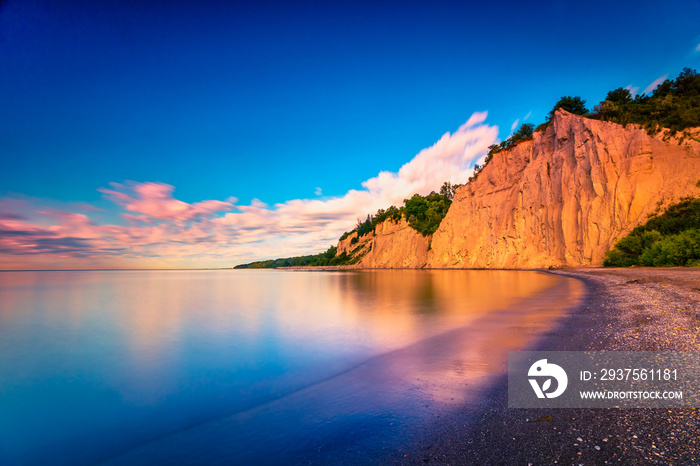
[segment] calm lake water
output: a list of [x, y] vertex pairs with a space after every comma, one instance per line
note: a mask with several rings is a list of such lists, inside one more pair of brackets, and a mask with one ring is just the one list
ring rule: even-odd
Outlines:
[[543, 273], [523, 271], [384, 271], [302, 272], [259, 270], [212, 271], [124, 271], [0, 272], [0, 464], [98, 464], [211, 463], [244, 464], [324, 462], [344, 463], [377, 457], [406, 442], [440, 413], [478, 404], [478, 393], [503, 372], [508, 350], [528, 348], [582, 293], [578, 281]]

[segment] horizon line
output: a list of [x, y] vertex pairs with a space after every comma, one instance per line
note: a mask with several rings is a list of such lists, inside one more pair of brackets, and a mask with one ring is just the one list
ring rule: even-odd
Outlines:
[[183, 270], [232, 270], [235, 266], [230, 267], [220, 267], [190, 268], [103, 268], [87, 269], [89, 268], [81, 269], [0, 269], [0, 272], [42, 272], [73, 271], [150, 271]]

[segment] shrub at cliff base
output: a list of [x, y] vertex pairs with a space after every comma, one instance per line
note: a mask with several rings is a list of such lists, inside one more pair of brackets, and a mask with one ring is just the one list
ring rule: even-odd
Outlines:
[[643, 266], [700, 266], [700, 199], [688, 199], [672, 206], [663, 214], [652, 218], [643, 225], [637, 227], [627, 236], [619, 241], [612, 250], [606, 253], [607, 257], [604, 262], [604, 266], [614, 266], [625, 267], [638, 265]]

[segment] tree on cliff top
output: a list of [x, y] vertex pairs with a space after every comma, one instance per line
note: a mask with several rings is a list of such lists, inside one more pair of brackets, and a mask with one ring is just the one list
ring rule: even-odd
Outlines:
[[521, 141], [526, 140], [532, 137], [534, 132], [535, 126], [529, 123], [524, 123], [520, 125], [520, 126], [510, 138], [511, 142], [510, 146], [511, 145], [515, 145]]
[[666, 80], [657, 86], [650, 95], [638, 95], [633, 99], [628, 90], [619, 88], [609, 92], [605, 100], [596, 105], [590, 118], [603, 120], [625, 125], [630, 123], [643, 125], [649, 134], [654, 134], [662, 128], [669, 128], [673, 134], [691, 127], [700, 126], [700, 75], [695, 70], [685, 67], [675, 80]]
[[622, 104], [627, 104], [632, 102], [633, 98], [630, 91], [627, 89], [621, 87], [610, 91], [609, 91], [605, 100], [611, 102]]
[[451, 201], [452, 201], [457, 188], [461, 186], [461, 184], [452, 184], [448, 181], [447, 181], [445, 182], [444, 182], [440, 190], [439, 194], [443, 196], [444, 196]]
[[547, 120], [551, 120], [555, 113], [557, 109], [563, 109], [573, 114], [582, 116], [590, 113], [586, 107], [586, 101], [580, 97], [576, 96], [564, 96], [558, 101], [548, 115]]

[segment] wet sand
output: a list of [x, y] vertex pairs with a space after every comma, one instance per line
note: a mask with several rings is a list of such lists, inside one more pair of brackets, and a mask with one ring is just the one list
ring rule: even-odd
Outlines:
[[[507, 404], [507, 381], [505, 375], [492, 386], [478, 410], [465, 408], [424, 427], [420, 439], [382, 459], [383, 463], [404, 464], [446, 463], [456, 464], [700, 464], [700, 412], [696, 409], [673, 410], [663, 409], [508, 409]], [[696, 351], [700, 349], [700, 270], [677, 268], [653, 269], [642, 268], [622, 269], [584, 268], [555, 271], [551, 273], [577, 278], [585, 283], [588, 297], [558, 327], [547, 334], [537, 346], [535, 350], [561, 350]]]

